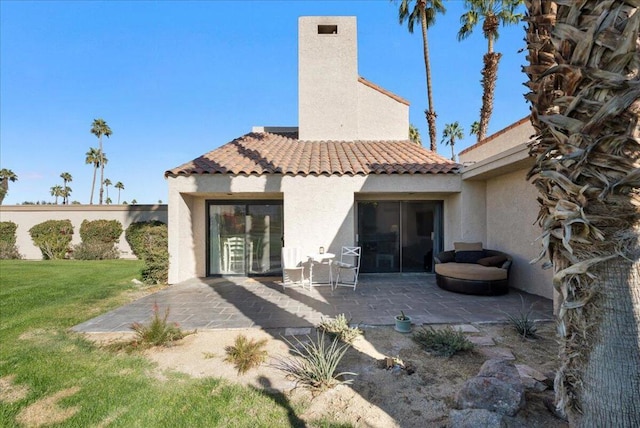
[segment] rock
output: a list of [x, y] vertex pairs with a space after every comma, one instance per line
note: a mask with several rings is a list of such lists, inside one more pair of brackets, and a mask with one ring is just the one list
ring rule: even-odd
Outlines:
[[465, 382], [461, 389], [456, 395], [456, 402], [459, 407], [463, 409], [484, 409], [504, 415], [513, 416], [524, 406], [525, 400], [524, 389], [521, 384], [517, 387], [509, 383], [493, 377], [475, 377]]
[[481, 347], [477, 350], [483, 355], [491, 359], [515, 360], [515, 356], [513, 354], [510, 349], [506, 348], [496, 347]]
[[479, 427], [488, 428], [504, 428], [508, 426], [503, 419], [503, 415], [483, 409], [465, 409], [461, 410], [451, 410], [449, 416], [450, 422], [450, 426], [458, 428], [475, 428]]
[[136, 285], [143, 285], [145, 284], [141, 281], [135, 278], [131, 280], [131, 282]]
[[521, 365], [517, 364], [516, 367], [520, 376], [522, 382], [525, 388], [528, 389], [538, 391], [540, 392], [546, 390], [548, 386], [547, 384], [548, 378], [544, 375], [538, 371], [526, 365]]
[[494, 346], [495, 344], [494, 340], [490, 337], [486, 336], [472, 336], [468, 337], [468, 339], [472, 343], [477, 346]]
[[481, 368], [477, 376], [466, 381], [456, 396], [456, 402], [461, 409], [484, 409], [504, 415], [513, 416], [525, 405], [525, 391], [517, 369], [512, 363], [506, 360], [493, 359], [485, 362]]

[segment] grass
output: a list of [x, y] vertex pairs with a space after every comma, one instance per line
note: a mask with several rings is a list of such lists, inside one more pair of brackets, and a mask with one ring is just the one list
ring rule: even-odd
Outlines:
[[[0, 260], [0, 379], [14, 378], [14, 385], [26, 388], [27, 394], [14, 400], [0, 399], [0, 427], [17, 426], [16, 419], [32, 405], [61, 391], [76, 387], [79, 391], [56, 404], [61, 408], [77, 408], [67, 419], [55, 426], [70, 427], [99, 426], [121, 427], [140, 426], [171, 427], [175, 426], [206, 427], [224, 426], [247, 427], [301, 426], [299, 419], [292, 420], [291, 405], [255, 389], [232, 385], [215, 378], [195, 379], [176, 373], [164, 373], [166, 380], [160, 380], [152, 374], [156, 367], [138, 353], [113, 352], [89, 342], [80, 335], [69, 331], [71, 327], [131, 300], [131, 291], [138, 290], [131, 280], [139, 275], [143, 263], [126, 260], [88, 261], [44, 261]], [[33, 413], [40, 420], [32, 421], [31, 425], [47, 423], [48, 412]]]

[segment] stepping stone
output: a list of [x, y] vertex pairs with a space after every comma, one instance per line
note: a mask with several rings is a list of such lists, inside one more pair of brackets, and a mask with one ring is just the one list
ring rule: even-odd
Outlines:
[[496, 347], [482, 347], [478, 349], [480, 353], [491, 359], [515, 360], [515, 356], [513, 354], [510, 350], [506, 348]]
[[457, 325], [453, 326], [454, 329], [461, 332], [466, 333], [477, 333], [481, 332], [474, 326], [470, 324], [460, 324], [462, 325]]
[[285, 331], [284, 335], [287, 336], [297, 336], [310, 335], [311, 331], [311, 328], [286, 328]]
[[475, 345], [478, 346], [493, 346], [496, 344], [495, 343], [491, 337], [483, 336], [470, 336], [466, 338]]

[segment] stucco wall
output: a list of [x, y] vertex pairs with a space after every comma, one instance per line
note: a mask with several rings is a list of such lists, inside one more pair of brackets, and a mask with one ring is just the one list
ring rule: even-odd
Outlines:
[[358, 139], [363, 140], [408, 140], [409, 118], [409, 106], [398, 101], [358, 81]]
[[459, 154], [459, 161], [464, 164], [475, 163], [500, 154], [523, 143], [530, 141], [535, 132], [528, 117], [527, 117], [488, 137], [481, 142], [463, 151]]
[[510, 274], [510, 286], [552, 299], [553, 298], [552, 275], [551, 270], [543, 270], [540, 263], [532, 265], [529, 262], [537, 257], [541, 249], [541, 243], [536, 241], [541, 232], [540, 227], [535, 224], [539, 208], [536, 201], [537, 191], [526, 179], [527, 170], [521, 170], [493, 178], [487, 181], [487, 247], [507, 252], [513, 256], [514, 260]]
[[0, 221], [12, 221], [18, 225], [16, 232], [17, 237], [16, 244], [20, 253], [27, 259], [42, 259], [42, 253], [34, 244], [28, 232], [31, 227], [48, 220], [70, 220], [74, 228], [74, 233], [72, 241], [72, 245], [80, 244], [81, 240], [79, 229], [83, 220], [117, 220], [123, 225], [123, 233], [119, 239], [118, 246], [122, 258], [135, 258], [125, 238], [124, 231], [132, 222], [156, 220], [168, 223], [167, 205], [68, 205], [21, 205], [17, 206], [0, 206]]
[[[284, 218], [284, 236], [286, 245], [300, 248], [305, 253], [317, 252], [320, 245], [337, 254], [342, 246], [354, 244], [356, 231], [355, 200], [443, 200], [445, 239], [449, 233], [455, 240], [463, 236], [463, 226], [476, 220], [477, 212], [469, 207], [463, 214], [450, 211], [457, 206], [450, 201], [462, 191], [460, 175], [452, 175], [342, 176], [236, 176], [210, 175], [169, 178], [169, 212], [170, 284], [206, 274], [206, 200], [233, 200], [270, 199], [283, 200]], [[484, 236], [484, 231], [474, 227], [474, 232]], [[475, 191], [474, 186], [464, 186], [471, 191]], [[474, 201], [477, 196], [468, 196]], [[485, 227], [483, 218], [480, 227]]]

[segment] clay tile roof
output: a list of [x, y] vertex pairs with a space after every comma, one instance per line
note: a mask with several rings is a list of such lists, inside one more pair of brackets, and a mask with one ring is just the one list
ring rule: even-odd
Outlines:
[[331, 141], [301, 141], [297, 139], [297, 133], [285, 133], [253, 132], [236, 139], [189, 162], [165, 172], [165, 177], [172, 177], [205, 174], [239, 174], [340, 175], [397, 174], [423, 174], [454, 173], [458, 172], [460, 165], [409, 141], [357, 141], [353, 142]]

